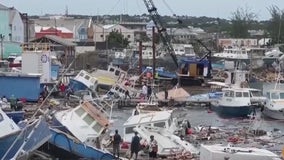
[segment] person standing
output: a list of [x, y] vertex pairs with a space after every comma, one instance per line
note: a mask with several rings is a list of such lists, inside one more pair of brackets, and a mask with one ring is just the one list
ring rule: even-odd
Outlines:
[[135, 160], [137, 160], [138, 156], [138, 154], [140, 147], [140, 137], [139, 139], [138, 134], [139, 133], [135, 132], [135, 136], [132, 138], [131, 147], [131, 151], [130, 160], [135, 152]]
[[11, 109], [14, 110], [16, 110], [17, 100], [14, 95], [11, 95], [10, 100]]
[[157, 141], [155, 140], [153, 135], [150, 136], [149, 151], [149, 157], [150, 159], [154, 159], [157, 158], [158, 146]]
[[117, 154], [117, 158], [119, 159], [120, 145], [120, 144], [122, 141], [121, 136], [118, 134], [118, 130], [115, 130], [115, 135], [113, 137], [113, 155], [115, 158]]
[[144, 100], [146, 99], [148, 91], [148, 88], [144, 82], [144, 85], [142, 87], [142, 92]]

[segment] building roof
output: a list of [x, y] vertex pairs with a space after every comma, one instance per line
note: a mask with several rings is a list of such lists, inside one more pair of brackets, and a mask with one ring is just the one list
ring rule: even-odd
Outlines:
[[47, 30], [51, 28], [55, 28], [54, 29], [62, 31], [64, 33], [74, 33], [65, 27], [49, 27], [35, 26], [35, 32], [37, 33], [41, 31], [42, 30]]
[[12, 24], [14, 18], [17, 13], [17, 10], [15, 9], [10, 9], [9, 12], [9, 24]]
[[6, 9], [4, 10], [8, 9], [9, 9], [9, 8], [1, 4], [0, 5], [0, 9]]
[[76, 46], [76, 44], [69, 40], [64, 39], [60, 37], [53, 35], [47, 35], [43, 36], [43, 37], [32, 40], [31, 42], [40, 42], [45, 43], [43, 42], [47, 43], [45, 42], [52, 43], [56, 43], [61, 45], [70, 47], [71, 46]]
[[104, 30], [105, 29], [109, 29], [115, 26], [115, 24], [110, 24], [108, 25], [103, 25]]

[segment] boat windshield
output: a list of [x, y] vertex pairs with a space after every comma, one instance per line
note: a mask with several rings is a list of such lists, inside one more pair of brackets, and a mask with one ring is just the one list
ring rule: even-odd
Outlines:
[[262, 95], [260, 91], [250, 91], [253, 98], [254, 97], [261, 97]]
[[133, 127], [129, 127], [125, 128], [125, 134], [129, 134], [135, 132], [132, 130], [136, 127], [134, 125]]
[[226, 97], [234, 97], [234, 92], [232, 91], [226, 91], [224, 95]]
[[[279, 92], [281, 93], [275, 92], [270, 93], [268, 93], [267, 92], [267, 96], [268, 98], [273, 99], [284, 99], [284, 92]], [[269, 95], [269, 94], [270, 94], [270, 98]]]

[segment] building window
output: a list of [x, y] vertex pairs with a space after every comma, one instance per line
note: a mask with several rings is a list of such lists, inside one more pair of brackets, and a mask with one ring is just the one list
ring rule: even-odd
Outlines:
[[128, 35], [127, 38], [130, 38], [132, 36]]
[[103, 38], [103, 35], [100, 35], [101, 38]]

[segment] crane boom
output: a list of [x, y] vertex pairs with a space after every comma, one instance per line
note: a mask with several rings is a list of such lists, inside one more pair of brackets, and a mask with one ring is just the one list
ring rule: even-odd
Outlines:
[[165, 27], [164, 26], [160, 16], [157, 11], [157, 9], [154, 4], [152, 0], [143, 0], [146, 6], [151, 18], [153, 21], [157, 29], [164, 46], [165, 46], [170, 55], [174, 62], [177, 68], [178, 66], [178, 61], [176, 56], [175, 53], [174, 49], [170, 41], [170, 38], [167, 32]]

